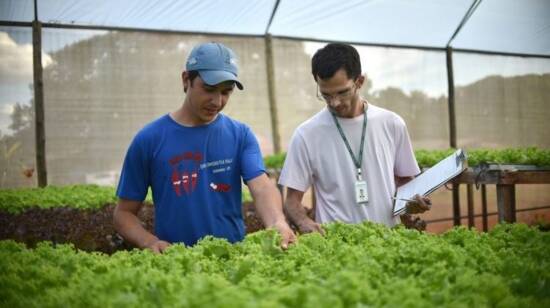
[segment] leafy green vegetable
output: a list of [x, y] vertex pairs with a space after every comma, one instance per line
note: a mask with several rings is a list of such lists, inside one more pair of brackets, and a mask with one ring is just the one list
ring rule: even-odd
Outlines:
[[[30, 207], [49, 208], [67, 206], [83, 209], [96, 209], [108, 204], [116, 203], [115, 189], [111, 187], [104, 187], [93, 185], [75, 185], [62, 187], [49, 186], [43, 189], [39, 188], [5, 189], [0, 190], [0, 209], [12, 213], [18, 213]], [[532, 147], [530, 148], [506, 149], [499, 150], [479, 149], [467, 150], [469, 166], [475, 166], [483, 162], [517, 164], [528, 164], [540, 166], [550, 166], [550, 151]], [[421, 149], [414, 152], [420, 167], [428, 167], [432, 166], [452, 153], [454, 149], [440, 150], [425, 150]], [[265, 157], [264, 161], [267, 168], [274, 169], [281, 169], [287, 153], [280, 153], [275, 155]], [[243, 201], [252, 201], [249, 190], [243, 187]], [[146, 200], [152, 202], [150, 191]]]
[[[31, 207], [46, 208], [68, 207], [82, 209], [97, 209], [109, 204], [117, 203], [117, 199], [114, 187], [107, 186], [87, 185], [73, 185], [71, 186], [49, 186], [42, 188], [0, 189], [0, 210], [15, 214], [20, 213]], [[251, 195], [246, 185], [242, 191], [243, 202], [252, 201]], [[150, 190], [147, 195], [145, 201], [152, 204], [152, 194]]]
[[[468, 156], [468, 162], [471, 167], [476, 166], [483, 162], [490, 163], [522, 164], [533, 165], [544, 167], [550, 166], [550, 150], [544, 149], [539, 149], [535, 147], [527, 148], [490, 149], [466, 149]], [[422, 167], [431, 167], [454, 152], [454, 149], [436, 150], [417, 149], [415, 154], [418, 164]], [[269, 156], [265, 156], [264, 161], [266, 167], [274, 169], [281, 169], [284, 163], [286, 153], [281, 153]]]
[[505, 149], [500, 150], [478, 149], [468, 151], [468, 160], [470, 166], [475, 166], [483, 162], [489, 163], [508, 164], [522, 164], [550, 167], [550, 150], [545, 150], [532, 147], [531, 148]]
[[68, 245], [54, 246], [46, 241], [33, 250], [11, 241], [0, 241], [0, 297], [3, 307], [44, 306], [48, 307], [71, 306], [109, 307], [113, 306], [148, 307], [152, 306], [211, 307], [346, 307], [368, 306], [379, 307], [436, 307], [481, 306], [550, 307], [550, 234], [521, 224], [499, 225], [487, 234], [460, 227], [441, 235], [433, 235], [399, 227], [392, 229], [368, 222], [356, 225], [335, 223], [324, 226], [327, 235], [309, 234], [300, 236], [297, 244], [283, 252], [278, 246], [279, 236], [274, 230], [268, 230], [248, 235], [243, 242], [232, 245], [224, 240], [207, 237], [191, 248], [173, 244], [164, 255], [155, 255], [147, 251], [122, 251], [111, 256], [79, 251]]
[[252, 202], [253, 200], [252, 196], [248, 188], [248, 186], [243, 185], [242, 190], [242, 202]]
[[113, 187], [105, 187], [94, 185], [75, 185], [73, 186], [66, 186], [62, 187], [50, 186], [43, 188], [34, 188], [6, 189], [0, 190], [0, 209], [13, 213], [20, 212], [26, 208], [36, 206], [36, 207], [47, 208], [67, 206], [83, 209], [92, 209], [101, 207], [108, 203], [116, 203], [115, 191]]
[[[117, 199], [114, 187], [93, 185], [74, 185], [70, 186], [48, 186], [44, 188], [32, 188], [4, 189], [0, 190], [0, 209], [12, 213], [19, 213], [30, 207], [48, 208], [61, 207], [67, 206], [68, 207], [83, 209], [95, 209], [100, 208], [108, 204], [116, 203]], [[151, 203], [152, 199], [150, 191], [146, 198], [147, 202]]]
[[264, 157], [264, 163], [267, 169], [268, 168], [275, 169], [279, 169], [283, 167], [284, 161], [286, 157], [286, 152], [284, 153], [279, 153], [271, 155]]

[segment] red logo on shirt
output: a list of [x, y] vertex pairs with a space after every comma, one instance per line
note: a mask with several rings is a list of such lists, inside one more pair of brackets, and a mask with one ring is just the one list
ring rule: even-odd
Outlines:
[[173, 188], [177, 196], [181, 196], [183, 194], [181, 193], [190, 194], [195, 190], [198, 180], [198, 173], [200, 162], [202, 159], [202, 153], [185, 152], [170, 159], [169, 162], [172, 166], [172, 175], [171, 179]]
[[213, 191], [220, 192], [229, 192], [231, 189], [231, 185], [222, 183], [210, 183], [210, 186]]

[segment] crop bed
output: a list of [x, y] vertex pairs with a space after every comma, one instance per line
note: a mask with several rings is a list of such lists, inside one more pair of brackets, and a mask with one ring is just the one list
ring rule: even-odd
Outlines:
[[[146, 250], [134, 249], [117, 235], [112, 226], [112, 214], [116, 198], [113, 187], [77, 185], [69, 187], [48, 187], [41, 189], [0, 190], [0, 307], [64, 307], [68, 306], [115, 307], [370, 307], [550, 307], [550, 233], [522, 224], [502, 224], [485, 233], [458, 227], [439, 235], [429, 234], [400, 226], [392, 228], [368, 222], [356, 225], [336, 223], [325, 225], [326, 237], [316, 234], [300, 235], [298, 242], [285, 251], [280, 250], [278, 234], [272, 230], [264, 230], [249, 200], [243, 203], [243, 216], [249, 233], [241, 243], [231, 244], [224, 240], [207, 237], [194, 246], [173, 245], [163, 255], [155, 255]], [[496, 162], [550, 166], [550, 150], [529, 149], [484, 150], [470, 151], [470, 162]], [[429, 166], [451, 152], [443, 151], [416, 152], [417, 159], [422, 166]], [[139, 215], [146, 229], [153, 230], [154, 209], [149, 198]], [[281, 154], [266, 160], [266, 165], [278, 169], [285, 157]]]
[[[107, 204], [102, 207], [96, 208], [79, 209], [72, 206], [47, 208], [35, 206], [19, 212], [10, 212], [0, 209], [0, 240], [11, 239], [25, 244], [31, 247], [42, 241], [50, 241], [55, 244], [71, 243], [78, 249], [89, 251], [98, 251], [111, 254], [116, 251], [132, 249], [134, 246], [124, 241], [115, 230], [113, 224], [113, 216], [114, 204]], [[256, 213], [252, 202], [244, 202], [243, 207], [243, 215], [247, 233], [251, 233], [264, 229], [263, 225]], [[147, 202], [138, 215], [139, 219], [146, 230], [153, 232], [154, 228], [154, 206]]]
[[285, 307], [500, 307], [550, 307], [550, 234], [522, 224], [499, 225], [487, 233], [479, 233], [462, 227], [453, 229], [441, 235], [433, 235], [401, 227], [391, 228], [371, 223], [352, 225], [334, 223], [325, 226], [326, 236], [311, 234], [299, 236], [298, 243], [283, 252], [278, 246], [278, 235], [272, 230], [250, 233], [243, 242], [231, 245], [224, 240], [207, 237], [191, 248], [174, 244], [163, 256], [140, 250], [119, 251], [111, 255], [83, 252], [70, 245], [54, 245], [45, 241], [32, 250], [12, 241], [0, 241], [0, 304], [4, 307], [58, 307], [75, 306], [98, 307]]

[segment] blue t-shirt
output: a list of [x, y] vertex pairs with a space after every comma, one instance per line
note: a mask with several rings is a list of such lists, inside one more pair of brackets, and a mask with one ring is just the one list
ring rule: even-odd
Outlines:
[[155, 206], [155, 233], [158, 238], [170, 242], [183, 242], [187, 245], [194, 245], [198, 240], [207, 235], [224, 238], [233, 243], [244, 239], [245, 231], [241, 208], [241, 178], [248, 181], [264, 173], [265, 169], [258, 142], [248, 126], [221, 114], [210, 124], [194, 127], [186, 127], [177, 123], [167, 114], [144, 127], [133, 140], [126, 155], [117, 191], [118, 198], [140, 201], [144, 200], [149, 187], [151, 187]]

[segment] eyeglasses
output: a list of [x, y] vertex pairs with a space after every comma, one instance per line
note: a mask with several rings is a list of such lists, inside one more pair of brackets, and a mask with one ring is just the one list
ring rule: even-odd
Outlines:
[[341, 101], [346, 100], [350, 98], [354, 95], [357, 88], [355, 83], [349, 88], [332, 95], [324, 94], [320, 92], [319, 87], [318, 85], [317, 88], [317, 98], [322, 101], [329, 103], [336, 99], [336, 100]]

